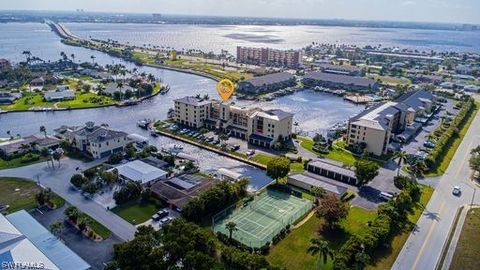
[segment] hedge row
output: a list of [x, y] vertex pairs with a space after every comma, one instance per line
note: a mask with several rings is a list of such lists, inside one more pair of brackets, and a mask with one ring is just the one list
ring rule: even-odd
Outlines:
[[475, 109], [475, 105], [473, 99], [469, 98], [464, 104], [462, 108], [458, 113], [452, 121], [447, 129], [443, 131], [441, 137], [437, 140], [435, 148], [431, 150], [425, 160], [425, 164], [430, 168], [430, 170], [440, 163], [442, 159], [448, 151], [453, 141], [458, 135], [460, 130], [466, 122], [471, 113]]

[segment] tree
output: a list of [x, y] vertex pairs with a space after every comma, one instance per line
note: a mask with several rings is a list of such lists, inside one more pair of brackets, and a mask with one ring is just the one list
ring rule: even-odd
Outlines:
[[360, 185], [366, 184], [378, 175], [379, 165], [375, 162], [363, 159], [355, 162], [355, 175], [358, 180]]
[[323, 262], [323, 264], [326, 264], [328, 259], [329, 258], [333, 260], [334, 258], [334, 254], [332, 250], [329, 246], [327, 241], [326, 241], [321, 238], [315, 238], [310, 240], [311, 245], [310, 246], [307, 250], [307, 254], [308, 253], [312, 255], [317, 255], [319, 256], [319, 260]]
[[87, 181], [87, 179], [83, 176], [79, 174], [75, 174], [71, 177], [70, 181], [72, 185], [78, 188], [81, 188]]
[[318, 203], [319, 199], [325, 197], [327, 193], [325, 189], [321, 187], [314, 187], [311, 189], [311, 193], [315, 196], [315, 202]]
[[118, 164], [123, 160], [123, 156], [121, 152], [118, 152], [111, 154], [108, 159], [107, 163], [114, 165], [114, 164]]
[[394, 159], [398, 159], [397, 163], [398, 167], [397, 174], [397, 178], [400, 174], [401, 168], [403, 162], [406, 162], [408, 155], [405, 151], [398, 151], [394, 153], [393, 158]]
[[324, 218], [330, 228], [334, 228], [341, 220], [347, 217], [349, 209], [349, 204], [343, 202], [333, 194], [329, 194], [324, 197], [321, 201], [316, 213], [319, 218]]
[[268, 176], [275, 180], [278, 185], [279, 178], [280, 179], [286, 177], [290, 171], [290, 160], [284, 157], [276, 157], [272, 159], [267, 163], [267, 176]]
[[60, 235], [63, 228], [63, 222], [59, 221], [51, 224], [50, 224], [49, 228], [53, 235], [54, 235], [58, 237]]
[[60, 167], [60, 160], [62, 157], [62, 153], [58, 151], [54, 151], [56, 152], [53, 152], [52, 156], [53, 160], [57, 161], [58, 163], [59, 169]]
[[78, 209], [76, 207], [72, 206], [71, 206], [66, 209], [65, 209], [64, 213], [68, 219], [74, 223], [76, 223], [79, 217], [80, 217], [80, 213]]
[[232, 239], [232, 235], [234, 231], [238, 230], [237, 227], [236, 223], [232, 221], [231, 221], [226, 224], [226, 228], [229, 232], [229, 237], [230, 241]]
[[41, 125], [43, 126], [40, 126], [39, 131], [44, 134], [45, 138], [47, 137], [47, 131], [45, 127], [46, 126]]
[[90, 223], [88, 219], [84, 217], [80, 217], [82, 218], [79, 218], [77, 223], [78, 227], [82, 232], [86, 230], [89, 225], [89, 223]]
[[45, 205], [46, 203], [50, 202], [51, 198], [52, 195], [50, 190], [42, 190], [36, 194], [35, 197], [36, 200], [38, 205], [41, 206]]

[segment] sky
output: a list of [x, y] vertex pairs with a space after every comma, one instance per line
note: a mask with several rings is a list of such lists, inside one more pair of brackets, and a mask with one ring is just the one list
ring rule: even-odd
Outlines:
[[480, 0], [0, 0], [0, 10], [60, 10], [65, 11], [79, 9], [87, 11], [176, 14], [195, 15], [232, 16], [271, 17], [296, 18], [335, 19], [374, 20], [403, 21], [428, 22], [466, 23], [480, 24]]

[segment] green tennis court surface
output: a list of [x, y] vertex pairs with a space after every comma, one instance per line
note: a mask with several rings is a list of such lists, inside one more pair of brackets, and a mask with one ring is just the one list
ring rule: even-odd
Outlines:
[[268, 242], [284, 228], [289, 224], [291, 224], [310, 210], [313, 202], [305, 200], [277, 190], [268, 190], [258, 196], [245, 207], [238, 209], [227, 209], [215, 216], [213, 222], [213, 229], [215, 233], [220, 232], [229, 236], [229, 232], [226, 228], [226, 223], [233, 222], [236, 224], [236, 229], [232, 235], [233, 238], [250, 247], [260, 247], [264, 245]]

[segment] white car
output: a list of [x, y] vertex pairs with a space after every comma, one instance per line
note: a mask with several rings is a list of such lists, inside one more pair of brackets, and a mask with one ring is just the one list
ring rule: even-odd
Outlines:
[[453, 189], [452, 194], [456, 196], [460, 196], [461, 194], [461, 190], [459, 186], [454, 186]]
[[168, 216], [166, 217], [165, 217], [160, 220], [160, 224], [165, 225], [169, 223], [173, 220], [173, 218], [169, 216]]

